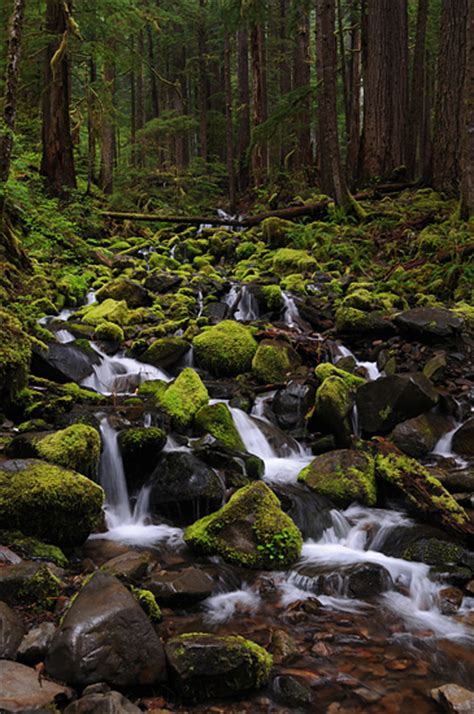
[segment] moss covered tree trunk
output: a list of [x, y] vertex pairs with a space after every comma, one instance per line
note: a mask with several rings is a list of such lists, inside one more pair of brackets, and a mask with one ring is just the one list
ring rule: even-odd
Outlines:
[[45, 53], [44, 72], [44, 87], [42, 109], [42, 150], [41, 173], [46, 179], [49, 192], [60, 197], [69, 188], [75, 188], [76, 182], [69, 113], [70, 101], [70, 83], [68, 45], [71, 29], [70, 3], [62, 0], [46, 0], [46, 29], [48, 41]]

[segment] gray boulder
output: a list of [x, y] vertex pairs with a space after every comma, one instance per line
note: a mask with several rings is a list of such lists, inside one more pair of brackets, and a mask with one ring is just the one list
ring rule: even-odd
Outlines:
[[395, 427], [390, 436], [390, 440], [402, 451], [410, 456], [417, 458], [424, 456], [432, 451], [439, 439], [452, 428], [450, 420], [445, 416], [431, 412], [429, 412], [400, 423]]
[[0, 660], [0, 713], [5, 714], [32, 714], [36, 712], [40, 714], [55, 711], [55, 704], [60, 701], [64, 704], [72, 698], [73, 694], [70, 689], [52, 682], [44, 678], [39, 679], [37, 671], [22, 664], [5, 660]]
[[474, 456], [474, 417], [471, 417], [457, 430], [453, 437], [452, 443], [452, 447], [455, 452], [461, 455], [468, 456]]
[[43, 661], [48, 651], [56, 632], [56, 626], [50, 622], [44, 622], [28, 632], [23, 639], [18, 650], [17, 659], [23, 663], [32, 666]]
[[15, 659], [18, 648], [24, 636], [24, 627], [17, 613], [13, 610], [4, 602], [0, 602], [0, 659]]
[[33, 346], [31, 370], [34, 375], [60, 383], [79, 382], [92, 374], [94, 365], [99, 363], [101, 358], [92, 348], [86, 351], [74, 343], [50, 344], [47, 351], [39, 347]]
[[190, 567], [177, 571], [163, 571], [158, 569], [150, 575], [150, 579], [146, 584], [146, 588], [152, 592], [159, 603], [172, 606], [198, 602], [208, 597], [212, 594], [214, 587], [214, 580], [204, 571], [194, 567]]
[[464, 324], [463, 320], [452, 312], [444, 308], [428, 307], [418, 307], [406, 311], [395, 317], [395, 322], [401, 330], [417, 337], [437, 337], [446, 338], [454, 335], [461, 330]]

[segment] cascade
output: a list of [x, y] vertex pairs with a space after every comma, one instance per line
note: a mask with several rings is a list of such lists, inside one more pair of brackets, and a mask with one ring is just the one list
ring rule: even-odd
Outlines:
[[365, 369], [369, 381], [374, 381], [385, 375], [379, 370], [376, 362], [364, 361], [358, 360], [355, 356], [349, 349], [342, 345], [337, 345], [337, 354], [334, 360], [336, 364], [341, 359], [345, 357], [353, 357], [356, 362], [356, 366]]
[[259, 319], [259, 313], [258, 304], [251, 290], [246, 285], [241, 289], [237, 312], [234, 313], [234, 319], [238, 321], [245, 322]]
[[82, 381], [81, 385], [92, 389], [104, 395], [117, 394], [127, 394], [134, 393], [140, 384], [146, 381], [161, 380], [169, 382], [171, 378], [162, 370], [151, 365], [140, 362], [132, 358], [128, 358], [120, 354], [111, 357], [104, 353], [96, 343], [91, 343], [92, 348], [102, 357], [99, 364], [93, 366], [93, 373]]

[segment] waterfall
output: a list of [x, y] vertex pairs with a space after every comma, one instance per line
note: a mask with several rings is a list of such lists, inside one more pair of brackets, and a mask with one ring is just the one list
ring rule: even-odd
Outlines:
[[378, 369], [377, 362], [363, 361], [358, 360], [355, 356], [349, 349], [342, 345], [337, 345], [337, 354], [334, 360], [336, 365], [339, 360], [345, 357], [351, 357], [355, 360], [357, 368], [361, 368], [365, 370], [369, 381], [375, 381], [385, 375]]
[[462, 422], [457, 422], [455, 427], [442, 436], [435, 445], [431, 454], [434, 456], [440, 456], [447, 459], [453, 459], [460, 468], [464, 468], [467, 466], [468, 462], [463, 459], [453, 451], [452, 444], [454, 435], [462, 425]]
[[241, 294], [237, 310], [234, 315], [234, 319], [238, 321], [246, 322], [258, 319], [259, 317], [259, 313], [258, 304], [251, 290], [246, 285], [241, 289]]
[[140, 362], [134, 359], [125, 357], [121, 354], [111, 357], [104, 353], [96, 343], [91, 343], [92, 348], [102, 357], [98, 365], [93, 365], [93, 373], [81, 382], [82, 386], [90, 388], [104, 395], [117, 394], [127, 394], [134, 393], [141, 383], [152, 380], [161, 380], [169, 382], [171, 378], [163, 371], [151, 365]]

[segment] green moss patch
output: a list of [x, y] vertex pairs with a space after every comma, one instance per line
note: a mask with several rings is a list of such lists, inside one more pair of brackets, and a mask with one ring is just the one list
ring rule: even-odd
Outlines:
[[198, 364], [216, 376], [234, 376], [250, 370], [253, 358], [257, 349], [257, 343], [248, 328], [233, 321], [224, 321], [207, 330], [194, 338], [193, 343]]
[[370, 506], [375, 506], [377, 497], [374, 460], [371, 456], [347, 449], [343, 449], [329, 452], [316, 457], [311, 463], [300, 472], [298, 479], [316, 492], [329, 497], [337, 503], [346, 506], [356, 500]]
[[191, 425], [195, 415], [201, 407], [205, 406], [209, 400], [209, 395], [206, 388], [197, 373], [192, 368], [186, 368], [178, 377], [159, 397], [159, 401], [161, 406], [168, 414], [171, 417], [174, 427], [184, 429]]
[[202, 407], [196, 415], [195, 420], [196, 428], [203, 433], [209, 433], [227, 447], [241, 451], [245, 451], [244, 445], [235, 425], [230, 411], [226, 404], [219, 403]]
[[96, 476], [99, 462], [101, 445], [99, 433], [95, 428], [82, 424], [75, 424], [65, 429], [58, 431], [39, 440], [35, 445], [38, 456], [46, 461], [79, 472], [86, 476]]

